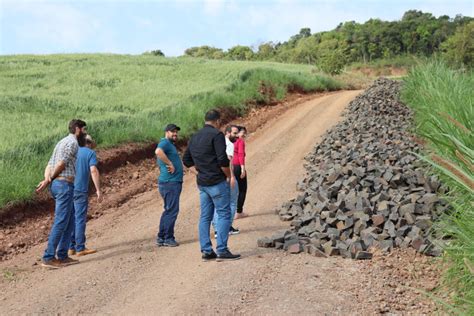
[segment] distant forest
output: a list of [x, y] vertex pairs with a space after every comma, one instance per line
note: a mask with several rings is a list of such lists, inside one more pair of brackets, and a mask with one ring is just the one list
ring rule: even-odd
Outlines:
[[237, 45], [227, 50], [208, 46], [191, 47], [185, 50], [186, 56], [214, 59], [241, 60], [259, 60], [295, 63], [315, 64], [321, 66], [329, 64], [335, 68], [339, 68], [346, 64], [357, 62], [365, 63], [380, 59], [387, 59], [405, 55], [428, 56], [441, 52], [452, 55], [453, 62], [465, 64], [472, 64], [473, 54], [474, 18], [460, 15], [453, 18], [446, 15], [436, 18], [430, 13], [414, 10], [406, 11], [400, 21], [383, 21], [379, 19], [371, 19], [362, 24], [352, 21], [339, 24], [334, 30], [322, 32], [312, 33], [310, 28], [302, 28], [298, 34], [291, 36], [287, 42], [265, 42], [255, 47]]

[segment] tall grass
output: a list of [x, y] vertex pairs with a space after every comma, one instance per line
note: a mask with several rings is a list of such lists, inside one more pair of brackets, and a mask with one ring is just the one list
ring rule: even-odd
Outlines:
[[402, 100], [414, 109], [417, 132], [428, 140], [428, 150], [424, 159], [433, 166], [433, 172], [439, 175], [449, 189], [448, 198], [455, 210], [451, 214], [446, 214], [436, 228], [441, 237], [448, 241], [444, 243], [445, 257], [449, 267], [444, 276], [444, 280], [452, 289], [455, 294], [454, 301], [459, 312], [474, 315], [474, 157], [474, 77], [472, 72], [463, 73], [450, 69], [440, 61], [432, 61], [425, 64], [415, 67], [406, 79], [402, 93]]
[[47, 56], [12, 56], [0, 57], [0, 111], [2, 118], [0, 122], [0, 208], [9, 202], [31, 199], [35, 185], [42, 177], [42, 171], [56, 142], [66, 134], [68, 121], [73, 118], [81, 118], [87, 122], [89, 131], [97, 140], [101, 147], [108, 147], [131, 141], [137, 142], [158, 140], [161, 135], [163, 126], [170, 121], [182, 126], [182, 135], [187, 136], [202, 124], [203, 113], [210, 108], [224, 106], [243, 111], [248, 100], [262, 101], [266, 97], [257, 92], [261, 81], [272, 85], [279, 100], [285, 95], [288, 85], [297, 86], [307, 91], [337, 90], [343, 85], [332, 79], [313, 73], [314, 68], [304, 65], [294, 65], [264, 62], [238, 62], [205, 60], [186, 58], [166, 58], [150, 56], [92, 55], [51, 55]]

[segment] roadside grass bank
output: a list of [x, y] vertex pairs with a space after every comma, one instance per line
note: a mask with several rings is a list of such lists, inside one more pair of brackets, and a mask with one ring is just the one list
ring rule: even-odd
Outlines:
[[446, 214], [435, 227], [436, 233], [441, 236], [441, 243], [445, 251], [444, 256], [447, 268], [443, 277], [445, 285], [453, 291], [451, 296], [454, 306], [447, 307], [453, 312], [474, 315], [474, 134], [474, 77], [472, 72], [461, 72], [453, 70], [440, 61], [431, 61], [412, 68], [405, 81], [401, 96], [402, 100], [415, 111], [416, 133], [421, 136], [427, 141], [426, 152], [422, 158], [432, 166], [432, 172], [438, 175], [449, 189], [447, 197], [454, 209], [450, 214]]
[[111, 147], [127, 142], [146, 142], [159, 140], [163, 126], [169, 122], [174, 122], [182, 127], [182, 137], [187, 137], [202, 125], [202, 114], [210, 108], [219, 107], [231, 108], [243, 115], [250, 104], [266, 104], [283, 99], [288, 91], [314, 92], [319, 91], [333, 91], [345, 87], [340, 81], [315, 73], [312, 66], [259, 62], [245, 62], [217, 61], [188, 58], [165, 58], [149, 56], [95, 55], [52, 55], [48, 56], [12, 56], [0, 57], [0, 108], [2, 116], [0, 131], [3, 137], [0, 143], [0, 176], [2, 183], [0, 190], [0, 209], [8, 204], [29, 200], [34, 196], [34, 186], [41, 180], [44, 168], [56, 142], [66, 134], [68, 121], [73, 118], [81, 118], [87, 122], [89, 131], [102, 147]]

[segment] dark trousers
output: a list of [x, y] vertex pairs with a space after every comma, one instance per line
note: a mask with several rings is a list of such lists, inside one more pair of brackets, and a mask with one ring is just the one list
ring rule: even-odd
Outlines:
[[161, 217], [159, 231], [157, 238], [158, 242], [175, 239], [174, 232], [175, 223], [179, 212], [179, 202], [180, 196], [182, 189], [182, 182], [169, 182], [165, 183], [159, 183], [158, 185], [160, 194], [164, 201], [164, 211]]
[[241, 166], [239, 165], [233, 165], [234, 173], [235, 176], [238, 184], [239, 192], [237, 204], [237, 213], [242, 213], [243, 211], [243, 207], [245, 202], [247, 190], [247, 174], [243, 179], [239, 176], [241, 176]]

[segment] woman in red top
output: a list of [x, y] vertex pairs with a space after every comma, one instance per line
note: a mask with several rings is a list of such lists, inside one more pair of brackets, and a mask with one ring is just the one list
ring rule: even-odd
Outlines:
[[243, 212], [243, 207], [245, 202], [247, 190], [247, 172], [245, 166], [245, 139], [247, 131], [245, 127], [239, 126], [239, 131], [238, 138], [234, 144], [233, 168], [234, 174], [238, 184], [239, 192], [238, 200], [237, 205], [237, 213], [235, 219], [243, 218], [249, 216]]

